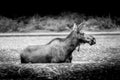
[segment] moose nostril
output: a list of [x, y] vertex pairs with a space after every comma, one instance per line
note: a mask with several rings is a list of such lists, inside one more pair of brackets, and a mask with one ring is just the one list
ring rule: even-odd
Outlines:
[[94, 38], [94, 44], [96, 44], [96, 40]]
[[96, 42], [96, 39], [94, 37], [93, 40], [94, 41]]

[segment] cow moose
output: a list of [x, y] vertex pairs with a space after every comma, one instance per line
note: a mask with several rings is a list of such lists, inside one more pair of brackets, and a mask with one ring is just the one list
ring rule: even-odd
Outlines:
[[71, 63], [72, 59], [72, 53], [76, 48], [77, 47], [81, 45], [82, 44], [88, 43], [88, 44], [92, 45], [96, 44], [96, 39], [91, 35], [86, 34], [81, 31], [82, 27], [84, 26], [85, 22], [82, 22], [82, 23], [78, 25], [75, 23], [74, 22], [73, 28], [70, 34], [65, 38], [56, 38], [51, 40], [51, 41], [44, 45], [39, 45], [29, 46], [23, 50], [22, 51], [20, 55], [21, 61], [21, 63]]

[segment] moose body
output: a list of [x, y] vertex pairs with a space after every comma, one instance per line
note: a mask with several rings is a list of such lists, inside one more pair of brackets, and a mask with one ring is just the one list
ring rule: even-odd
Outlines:
[[92, 45], [96, 43], [95, 40], [95, 38], [93, 36], [89, 35], [85, 35], [85, 34], [80, 32], [80, 28], [76, 25], [74, 23], [74, 27], [72, 32], [65, 38], [56, 38], [52, 40], [48, 43], [44, 45], [41, 45], [29, 46], [25, 49], [22, 52], [20, 56], [21, 58], [21, 63], [64, 63], [62, 62], [70, 63], [72, 60], [72, 53], [76, 48], [79, 45], [85, 43], [90, 43], [88, 44]]

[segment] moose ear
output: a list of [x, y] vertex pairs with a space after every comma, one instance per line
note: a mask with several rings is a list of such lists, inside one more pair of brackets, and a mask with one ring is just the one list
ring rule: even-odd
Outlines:
[[80, 31], [83, 27], [83, 21], [82, 23], [78, 25]]
[[73, 26], [73, 31], [77, 31], [77, 26], [75, 22]]
[[86, 26], [86, 22], [84, 20], [82, 23], [78, 25], [80, 31], [81, 29], [82, 31], [82, 28]]

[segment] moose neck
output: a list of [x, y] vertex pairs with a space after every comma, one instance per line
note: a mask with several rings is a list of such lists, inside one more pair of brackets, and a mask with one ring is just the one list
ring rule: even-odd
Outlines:
[[76, 46], [77, 47], [79, 43], [79, 41], [77, 37], [75, 32], [73, 31], [66, 37], [65, 42], [67, 51], [73, 52], [71, 51], [75, 50]]

